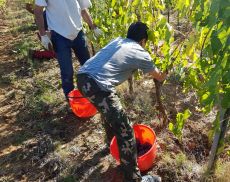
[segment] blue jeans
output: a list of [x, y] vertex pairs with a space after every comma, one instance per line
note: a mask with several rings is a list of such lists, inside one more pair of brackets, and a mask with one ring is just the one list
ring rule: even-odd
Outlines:
[[45, 30], [48, 30], [48, 26], [46, 14], [46, 11], [43, 11], [44, 25]]
[[87, 45], [86, 39], [84, 34], [81, 30], [78, 35], [74, 40], [70, 40], [62, 36], [56, 32], [55, 31], [51, 31], [51, 38], [58, 61], [60, 68], [61, 74], [62, 86], [65, 96], [67, 97], [69, 92], [73, 90], [74, 88], [73, 77], [74, 73], [72, 61], [72, 54], [71, 50], [73, 49], [74, 52], [79, 61], [80, 65], [83, 65], [90, 57], [89, 51]]

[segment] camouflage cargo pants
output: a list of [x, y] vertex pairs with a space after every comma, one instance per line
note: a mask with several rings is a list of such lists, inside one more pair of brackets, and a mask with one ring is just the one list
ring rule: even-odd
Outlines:
[[116, 93], [102, 91], [94, 80], [89, 75], [85, 74], [78, 74], [77, 77], [77, 84], [78, 88], [82, 94], [90, 100], [102, 115], [105, 120], [104, 124], [108, 140], [111, 139], [111, 133], [116, 136], [120, 155], [121, 163], [122, 170], [124, 174], [125, 181], [129, 182], [133, 182], [140, 181], [141, 177], [140, 172], [137, 166], [137, 162], [136, 157], [137, 159], [136, 142], [134, 136], [132, 127], [130, 126], [129, 121], [125, 113], [122, 108], [119, 98]]

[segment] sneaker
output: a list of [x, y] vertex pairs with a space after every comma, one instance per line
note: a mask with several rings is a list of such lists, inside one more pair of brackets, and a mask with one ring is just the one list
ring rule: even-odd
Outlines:
[[143, 175], [141, 182], [161, 182], [161, 177], [154, 175], [155, 176], [151, 175], [145, 175], [144, 177]]

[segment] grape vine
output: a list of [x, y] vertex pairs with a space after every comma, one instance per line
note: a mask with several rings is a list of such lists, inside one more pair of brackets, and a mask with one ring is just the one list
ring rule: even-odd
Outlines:
[[[230, 1], [228, 0], [134, 0], [92, 0], [93, 4], [92, 13], [97, 25], [104, 31], [104, 35], [100, 39], [93, 42], [97, 50], [105, 45], [112, 39], [118, 36], [125, 37], [126, 31], [130, 23], [139, 20], [146, 23], [150, 27], [149, 32], [149, 42], [147, 48], [151, 55], [156, 65], [163, 70], [181, 67], [185, 70], [181, 76], [184, 82], [184, 91], [192, 89], [196, 91], [200, 101], [201, 110], [205, 113], [211, 112], [214, 108], [218, 111], [213, 126], [214, 133], [220, 131], [224, 121], [228, 123], [229, 115], [225, 117], [230, 107], [230, 60], [229, 56], [230, 40]], [[216, 157], [217, 145], [214, 152], [212, 146], [212, 153]], [[182, 134], [176, 127], [177, 133]], [[169, 21], [174, 17], [175, 21]], [[217, 144], [221, 141], [219, 137]], [[179, 130], [184, 129], [180, 126]], [[178, 113], [179, 115], [184, 113]]]

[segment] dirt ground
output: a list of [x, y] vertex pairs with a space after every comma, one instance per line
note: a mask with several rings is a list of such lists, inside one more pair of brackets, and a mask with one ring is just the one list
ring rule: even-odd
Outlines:
[[[70, 182], [74, 181], [99, 182], [120, 182], [122, 178], [120, 169], [106, 148], [104, 141], [104, 131], [98, 114], [89, 119], [80, 119], [70, 112], [61, 90], [57, 60], [30, 60], [27, 55], [27, 51], [31, 48], [41, 48], [37, 39], [33, 17], [24, 10], [19, 0], [8, 1], [8, 7], [3, 14], [0, 14], [0, 110], [0, 181], [61, 181]], [[211, 143], [209, 137], [209, 132], [215, 116], [215, 110], [206, 116], [200, 112], [197, 98], [194, 92], [183, 93], [181, 82], [173, 78], [169, 79], [164, 85], [162, 91], [167, 112], [171, 120], [175, 120], [176, 113], [189, 109], [192, 114], [186, 123], [183, 132], [182, 141], [178, 140], [166, 127], [161, 128], [159, 114], [155, 108], [154, 84], [150, 78], [146, 77], [141, 80], [135, 81], [134, 94], [130, 95], [126, 83], [118, 88], [118, 93], [132, 123], [143, 123], [153, 128], [157, 136], [158, 150], [156, 159], [152, 169], [145, 173], [152, 174], [157, 174], [161, 176], [164, 182], [183, 182], [216, 181], [229, 182], [230, 159], [225, 152], [220, 157], [217, 170], [217, 174], [210, 177], [204, 175], [205, 166], [207, 162]], [[229, 146], [230, 139], [228, 131], [226, 151]], [[79, 65], [75, 62], [76, 70]]]

